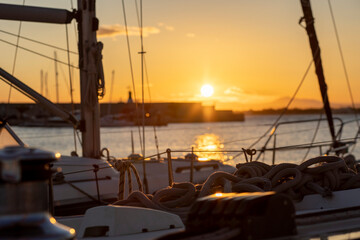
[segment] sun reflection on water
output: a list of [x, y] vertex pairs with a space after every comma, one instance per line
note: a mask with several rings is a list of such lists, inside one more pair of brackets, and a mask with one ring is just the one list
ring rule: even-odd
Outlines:
[[224, 148], [224, 144], [222, 144], [222, 139], [221, 141], [220, 137], [215, 134], [204, 134], [196, 137], [195, 143], [192, 147], [194, 148], [194, 153], [198, 156], [198, 160], [201, 161], [205, 161], [214, 159], [215, 160], [219, 160], [223, 161], [228, 159], [227, 155], [223, 152], [219, 152], [217, 151], [222, 151]]

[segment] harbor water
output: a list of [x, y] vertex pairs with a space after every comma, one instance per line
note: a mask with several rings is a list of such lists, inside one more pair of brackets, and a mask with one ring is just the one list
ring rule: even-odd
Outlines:
[[[231, 164], [245, 162], [244, 154], [239, 154], [242, 148], [247, 148], [257, 141], [266, 131], [270, 129], [265, 137], [252, 147], [257, 150], [257, 155], [273, 129], [271, 127], [278, 116], [272, 115], [251, 115], [246, 117], [244, 122], [193, 123], [175, 124], [154, 128], [149, 126], [145, 127], [145, 156], [156, 155], [158, 151], [162, 153], [168, 148], [174, 151], [180, 150], [185, 152], [173, 152], [173, 156], [184, 156], [192, 150], [211, 151], [224, 151], [225, 153], [214, 152], [210, 153], [197, 153], [202, 159], [220, 159]], [[14, 130], [27, 145], [57, 152], [67, 155], [76, 150], [81, 156], [81, 149], [79, 139], [75, 147], [73, 128], [14, 127]], [[266, 146], [269, 148], [275, 147], [296, 146], [312, 142], [317, 143], [331, 140], [327, 121], [305, 123], [280, 125], [276, 131], [276, 142], [273, 137]], [[110, 128], [101, 128], [101, 147], [109, 149], [110, 155], [119, 158], [127, 157], [132, 151], [131, 135], [133, 135], [134, 149], [135, 153], [142, 153], [141, 148], [140, 134], [142, 130], [137, 127], [112, 127]], [[326, 153], [327, 148], [316, 147], [309, 151], [305, 149], [290, 151], [277, 151], [274, 159], [273, 151], [268, 151], [261, 156], [259, 160], [269, 163], [276, 158], [276, 163], [283, 162], [299, 163], [304, 160]], [[337, 115], [345, 124], [342, 135], [342, 139], [354, 138], [358, 130], [354, 115]], [[318, 120], [320, 115], [285, 115], [279, 122], [311, 119]], [[349, 149], [356, 157], [360, 156], [360, 148], [355, 146]], [[340, 121], [335, 119], [336, 132], [340, 127]], [[158, 150], [156, 146], [158, 141]]]

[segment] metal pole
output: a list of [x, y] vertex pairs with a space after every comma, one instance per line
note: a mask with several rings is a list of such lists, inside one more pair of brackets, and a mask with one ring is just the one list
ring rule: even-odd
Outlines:
[[194, 160], [194, 147], [192, 147], [191, 163], [190, 172], [190, 182], [193, 183], [193, 174]]
[[174, 181], [173, 172], [172, 165], [171, 150], [169, 149], [166, 150], [167, 154], [168, 168], [168, 169], [169, 186], [172, 186]]
[[273, 138], [274, 136], [273, 148], [273, 152], [272, 165], [275, 165], [275, 161], [276, 147], [276, 134], [274, 134]]
[[98, 177], [97, 173], [99, 170], [99, 166], [96, 164], [93, 165], [94, 169], [94, 171], [93, 169], [95, 176], [96, 184], [97, 194], [98, 200], [100, 203], [100, 193], [99, 188]]
[[134, 141], [133, 136], [133, 132], [131, 129], [131, 144], [132, 150], [132, 154], [134, 154]]

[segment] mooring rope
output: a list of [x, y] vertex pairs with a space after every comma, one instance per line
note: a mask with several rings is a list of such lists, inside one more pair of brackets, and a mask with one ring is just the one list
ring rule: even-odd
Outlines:
[[[288, 163], [283, 163], [271, 166], [262, 162], [255, 161], [239, 164], [238, 163], [236, 172], [232, 174], [220, 171], [212, 173], [203, 184], [195, 185], [191, 183], [175, 183], [170, 187], [158, 190], [154, 195], [149, 194], [145, 194], [139, 191], [133, 191], [126, 200], [120, 200], [114, 203], [117, 205], [137, 206], [158, 209], [174, 213], [185, 219], [190, 208], [197, 198], [220, 192], [256, 192], [273, 191], [289, 195], [294, 201], [298, 201], [302, 200], [304, 196], [311, 194], [319, 194], [325, 197], [331, 196], [333, 191], [345, 190], [360, 187], [360, 165], [356, 163], [354, 156], [348, 155], [344, 159], [336, 156], [322, 156], [310, 159], [300, 164]], [[230, 183], [231, 187], [228, 191], [225, 186]]]
[[131, 162], [124, 160], [120, 161], [116, 161], [115, 164], [115, 168], [119, 171], [120, 175], [119, 182], [119, 186], [118, 199], [122, 200], [123, 198], [124, 200], [125, 192], [125, 175], [127, 171], [128, 181], [128, 190], [130, 195], [132, 192], [132, 179], [131, 170], [134, 174], [138, 185], [139, 192], [143, 192], [143, 186], [138, 172], [135, 167]]

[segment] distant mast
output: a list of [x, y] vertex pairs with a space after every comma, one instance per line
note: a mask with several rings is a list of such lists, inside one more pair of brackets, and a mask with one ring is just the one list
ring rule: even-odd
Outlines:
[[320, 51], [319, 43], [316, 34], [314, 24], [314, 19], [311, 7], [310, 0], [300, 0], [303, 12], [304, 13], [304, 17], [300, 19], [300, 24], [304, 19], [306, 24], [305, 30], [306, 29], [308, 35], [314, 61], [319, 84], [324, 107], [326, 114], [331, 136], [334, 144], [336, 142], [335, 130], [334, 126], [332, 113], [327, 92], [327, 86], [325, 82], [321, 58]]
[[113, 88], [115, 75], [115, 71], [113, 69], [112, 72], [112, 76], [111, 85], [109, 98], [108, 111], [108, 115], [112, 114], [111, 113], [112, 98]]
[[44, 95], [44, 77], [43, 70], [41, 70], [40, 73], [40, 91], [41, 95], [45, 96]]
[[45, 72], [44, 82], [45, 92], [45, 97], [48, 98], [49, 98], [48, 85], [48, 74], [49, 73]]
[[59, 90], [58, 75], [57, 60], [57, 54], [55, 50], [54, 52], [54, 56], [55, 72], [55, 78], [56, 94], [56, 102], [58, 105], [59, 101]]
[[[46, 8], [40, 7], [25, 6], [6, 4], [0, 4], [0, 19], [9, 20], [37, 22], [60, 24], [69, 24], [74, 19], [78, 21], [79, 37], [79, 62], [80, 76], [81, 98], [81, 119], [79, 128], [82, 133], [82, 139], [83, 157], [100, 158], [100, 133], [99, 106], [98, 97], [103, 97], [105, 88], [102, 62], [102, 50], [103, 46], [101, 42], [97, 42], [96, 31], [98, 30], [99, 22], [95, 15], [96, 0], [78, 0], [78, 10], [73, 12], [63, 9]], [[48, 96], [47, 89], [47, 73], [45, 73], [45, 95]]]

